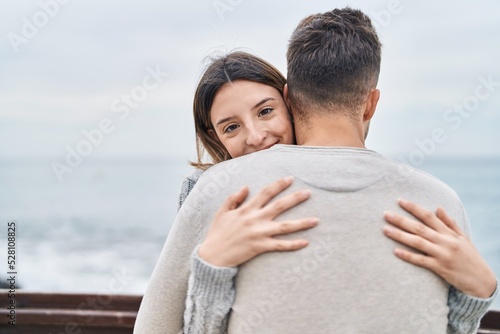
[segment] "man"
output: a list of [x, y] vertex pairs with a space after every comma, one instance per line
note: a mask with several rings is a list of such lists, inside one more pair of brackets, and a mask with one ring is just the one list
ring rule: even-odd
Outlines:
[[[382, 236], [383, 210], [401, 211], [396, 202], [396, 198], [406, 198], [427, 207], [441, 204], [463, 230], [468, 230], [468, 224], [461, 202], [450, 188], [429, 175], [390, 160], [365, 148], [365, 139], [379, 99], [377, 84], [381, 59], [381, 45], [369, 19], [359, 11], [347, 8], [310, 16], [302, 21], [292, 35], [288, 51], [288, 85], [284, 92], [294, 117], [297, 146], [276, 146], [270, 149], [219, 164], [205, 173], [178, 214], [161, 255], [142, 304], [136, 326], [136, 333], [177, 332], [181, 330], [191, 253], [202, 240], [212, 219], [223, 200], [248, 183], [254, 191], [281, 177], [293, 174], [295, 181], [290, 190], [307, 187], [312, 191], [311, 199], [281, 215], [280, 220], [317, 215], [321, 222], [318, 227], [296, 234], [310, 241], [309, 246], [297, 252], [263, 254], [240, 267], [236, 280], [237, 293], [228, 328], [233, 333], [445, 333], [448, 321], [448, 285], [428, 270], [405, 263], [393, 255], [394, 242]], [[222, 175], [231, 182], [219, 182]]]

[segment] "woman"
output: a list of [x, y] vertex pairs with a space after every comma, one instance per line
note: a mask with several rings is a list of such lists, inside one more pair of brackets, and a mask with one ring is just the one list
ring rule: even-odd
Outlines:
[[[210, 165], [202, 162], [204, 148], [216, 163], [271, 147], [276, 144], [294, 144], [293, 124], [282, 96], [285, 79], [274, 67], [259, 58], [243, 52], [236, 52], [213, 60], [201, 79], [195, 94], [194, 113], [197, 138], [198, 161], [192, 164], [198, 169], [184, 181], [179, 203], [179, 208], [200, 176]], [[491, 287], [494, 275], [470, 241], [441, 208], [435, 215], [412, 203], [400, 201], [400, 206], [428, 226], [423, 230], [421, 223], [395, 214], [387, 213], [385, 218], [392, 226], [386, 226], [383, 231], [388, 237], [426, 253], [420, 254], [397, 248], [394, 254], [404, 260], [431, 270], [456, 287], [450, 291], [449, 332], [461, 332], [465, 329], [475, 329], [490, 302], [495, 287]], [[196, 312], [202, 308], [194, 307], [207, 296], [195, 289], [191, 283], [200, 280], [195, 276], [212, 265], [214, 271], [226, 272], [230, 278], [236, 274], [236, 267], [263, 252], [276, 250], [276, 242], [283, 242], [264, 232], [256, 238], [248, 238], [255, 226], [266, 227], [274, 217], [260, 217], [262, 225], [255, 221], [251, 227], [238, 223], [246, 220], [245, 213], [259, 211], [258, 207], [252, 206], [262, 193], [258, 195], [247, 204], [241, 205], [249, 193], [246, 188], [227, 200], [217, 215], [206, 238], [193, 255], [195, 266], [190, 278], [184, 331], [191, 334], [203, 327], [203, 332], [224, 332], [234, 293], [222, 294], [226, 297], [218, 300], [223, 306], [213, 304], [214, 300], [210, 300], [212, 308], [202, 314]], [[317, 222], [313, 217], [296, 222], [292, 229], [280, 235], [316, 226]], [[280, 245], [279, 250], [295, 250], [307, 246], [307, 240], [296, 240]], [[265, 203], [292, 183], [290, 179], [273, 188], [272, 196], [266, 199]], [[306, 194], [292, 202], [297, 204], [308, 198]], [[460, 302], [473, 306], [464, 311]], [[264, 242], [268, 243], [263, 247], [254, 247]], [[208, 314], [215, 308], [218, 314]], [[225, 288], [234, 289], [231, 283]], [[456, 277], [462, 278], [458, 283]], [[484, 287], [480, 291], [477, 286]]]

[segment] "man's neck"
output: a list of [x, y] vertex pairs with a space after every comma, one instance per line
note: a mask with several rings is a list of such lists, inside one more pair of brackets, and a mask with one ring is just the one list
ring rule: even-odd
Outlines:
[[300, 122], [296, 122], [295, 129], [297, 145], [310, 146], [329, 146], [346, 147], [365, 148], [363, 123], [356, 124], [353, 120], [348, 117], [342, 116], [337, 116], [335, 117], [329, 116], [317, 117], [309, 119], [306, 123]]

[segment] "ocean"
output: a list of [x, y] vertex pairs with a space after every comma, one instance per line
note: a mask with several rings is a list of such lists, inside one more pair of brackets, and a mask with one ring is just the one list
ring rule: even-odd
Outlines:
[[[87, 292], [143, 294], [176, 212], [178, 195], [183, 178], [191, 169], [183, 159], [164, 160], [138, 159], [86, 160], [60, 183], [51, 168], [51, 161], [37, 160], [0, 160], [0, 278], [7, 276], [7, 235], [9, 222], [15, 222], [16, 261], [15, 265], [17, 286], [30, 291]], [[500, 277], [500, 173], [500, 159], [440, 159], [427, 161], [418, 167], [436, 176], [454, 188], [462, 200], [469, 216], [474, 243], [498, 276]], [[492, 308], [500, 310], [500, 298], [495, 301]]]

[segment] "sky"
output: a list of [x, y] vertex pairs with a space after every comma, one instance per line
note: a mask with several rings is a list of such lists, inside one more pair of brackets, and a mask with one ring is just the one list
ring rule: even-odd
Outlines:
[[500, 44], [498, 40], [500, 3], [492, 0], [435, 2], [402, 0], [378, 1], [276, 1], [248, 0], [128, 1], [62, 0], [14, 1], [0, 0], [0, 159], [47, 159], [69, 165], [68, 156], [79, 152], [82, 159], [120, 157], [192, 159], [196, 156], [191, 105], [195, 88], [210, 55], [237, 49], [254, 53], [269, 61], [286, 74], [285, 56], [288, 38], [299, 21], [307, 15], [349, 5], [362, 10], [372, 18], [383, 44], [382, 66], [379, 84], [381, 96], [366, 145], [380, 153], [397, 157], [416, 165], [429, 157], [454, 156], [500, 156], [500, 112]]

